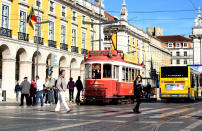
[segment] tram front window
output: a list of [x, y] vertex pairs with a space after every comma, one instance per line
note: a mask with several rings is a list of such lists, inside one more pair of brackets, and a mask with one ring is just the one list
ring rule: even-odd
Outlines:
[[112, 66], [109, 64], [104, 64], [103, 67], [103, 78], [112, 78]]
[[92, 64], [92, 79], [101, 79], [101, 64]]

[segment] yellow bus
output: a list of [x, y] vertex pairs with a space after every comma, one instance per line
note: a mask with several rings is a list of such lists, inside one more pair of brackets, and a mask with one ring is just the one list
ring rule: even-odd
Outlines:
[[201, 89], [202, 83], [202, 78], [200, 72], [197, 71], [188, 66], [166, 66], [160, 68], [160, 98], [168, 100], [169, 99], [180, 99], [178, 98], [186, 99], [190, 99], [195, 101], [196, 99], [200, 99], [202, 96], [202, 87]]

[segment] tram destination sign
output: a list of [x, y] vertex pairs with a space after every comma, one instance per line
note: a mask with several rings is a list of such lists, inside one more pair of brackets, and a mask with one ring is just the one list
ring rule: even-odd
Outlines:
[[91, 56], [108, 56], [109, 55], [109, 51], [90, 51], [89, 54]]

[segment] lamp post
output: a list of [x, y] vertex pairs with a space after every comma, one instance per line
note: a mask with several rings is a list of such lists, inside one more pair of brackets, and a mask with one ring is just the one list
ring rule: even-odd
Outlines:
[[[37, 41], [37, 56], [36, 69], [36, 75], [38, 75], [38, 62], [39, 48], [39, 25], [51, 22], [49, 21], [42, 21], [44, 22], [40, 22], [36, 23], [38, 29], [37, 32], [37, 37], [36, 35]], [[38, 17], [39, 19], [39, 14]]]

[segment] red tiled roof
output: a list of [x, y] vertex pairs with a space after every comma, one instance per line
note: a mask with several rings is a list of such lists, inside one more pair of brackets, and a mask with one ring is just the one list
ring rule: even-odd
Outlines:
[[192, 42], [192, 38], [191, 40], [190, 38], [178, 35], [173, 35], [171, 36], [157, 36], [157, 38], [164, 42]]
[[110, 21], [112, 21], [116, 18], [115, 17], [105, 12], [104, 13], [105, 17]]

